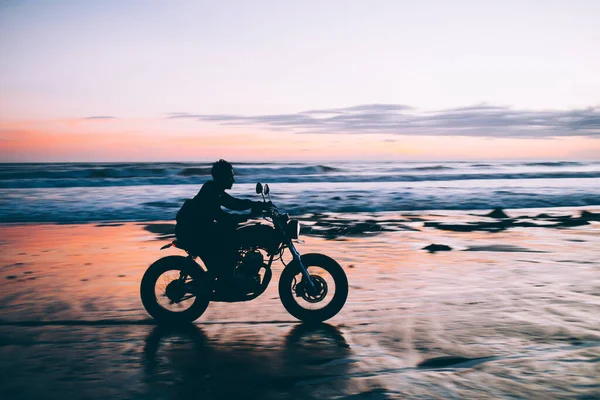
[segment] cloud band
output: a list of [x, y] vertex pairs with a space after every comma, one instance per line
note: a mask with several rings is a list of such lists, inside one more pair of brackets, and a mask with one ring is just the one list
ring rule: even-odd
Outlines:
[[392, 104], [371, 104], [342, 108], [313, 110], [290, 114], [283, 114], [248, 116], [228, 114], [202, 114], [172, 113], [167, 117], [171, 119], [193, 119], [206, 122], [214, 122], [225, 125], [256, 126], [299, 133], [357, 134], [381, 134], [404, 135], [491, 137], [532, 138], [577, 136], [600, 137], [600, 107], [557, 111], [538, 111], [516, 110], [507, 107], [484, 105], [435, 111], [420, 111], [409, 106]]

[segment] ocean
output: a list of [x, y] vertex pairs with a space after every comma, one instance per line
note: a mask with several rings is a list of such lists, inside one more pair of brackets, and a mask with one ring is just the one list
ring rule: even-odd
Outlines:
[[[478, 210], [499, 207], [512, 209], [562, 207], [600, 205], [600, 162], [551, 161], [547, 162], [496, 161], [492, 162], [372, 162], [282, 163], [235, 163], [236, 183], [230, 193], [241, 198], [261, 199], [253, 191], [256, 181], [270, 184], [273, 202], [282, 210], [295, 216], [313, 213], [338, 213], [434, 210]], [[34, 163], [0, 164], [0, 222], [28, 222], [79, 223], [97, 221], [139, 221], [172, 220], [185, 199], [193, 197], [210, 175], [210, 163]]]

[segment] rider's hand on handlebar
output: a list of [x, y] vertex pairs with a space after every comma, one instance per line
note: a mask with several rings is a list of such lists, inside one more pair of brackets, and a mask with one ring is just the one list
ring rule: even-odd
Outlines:
[[263, 209], [262, 202], [257, 202], [252, 206], [251, 211], [249, 215], [250, 218], [255, 218], [259, 217], [263, 215]]
[[267, 212], [273, 208], [275, 208], [274, 207], [271, 201], [267, 201], [269, 202], [255, 202], [252, 207], [249, 216], [250, 218], [254, 218], [258, 217], [263, 216], [265, 212]]

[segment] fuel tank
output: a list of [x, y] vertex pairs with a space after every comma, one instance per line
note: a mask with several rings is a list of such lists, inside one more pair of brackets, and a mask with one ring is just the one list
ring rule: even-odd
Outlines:
[[245, 225], [237, 229], [238, 238], [240, 245], [244, 247], [257, 246], [266, 250], [270, 254], [275, 254], [277, 251], [283, 239], [273, 226], [258, 223]]

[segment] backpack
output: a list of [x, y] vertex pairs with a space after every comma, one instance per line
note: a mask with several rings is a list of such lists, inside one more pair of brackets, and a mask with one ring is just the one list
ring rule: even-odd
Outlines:
[[196, 215], [193, 199], [186, 199], [183, 204], [179, 211], [177, 213], [176, 217], [176, 221], [177, 225], [189, 225], [194, 222]]

